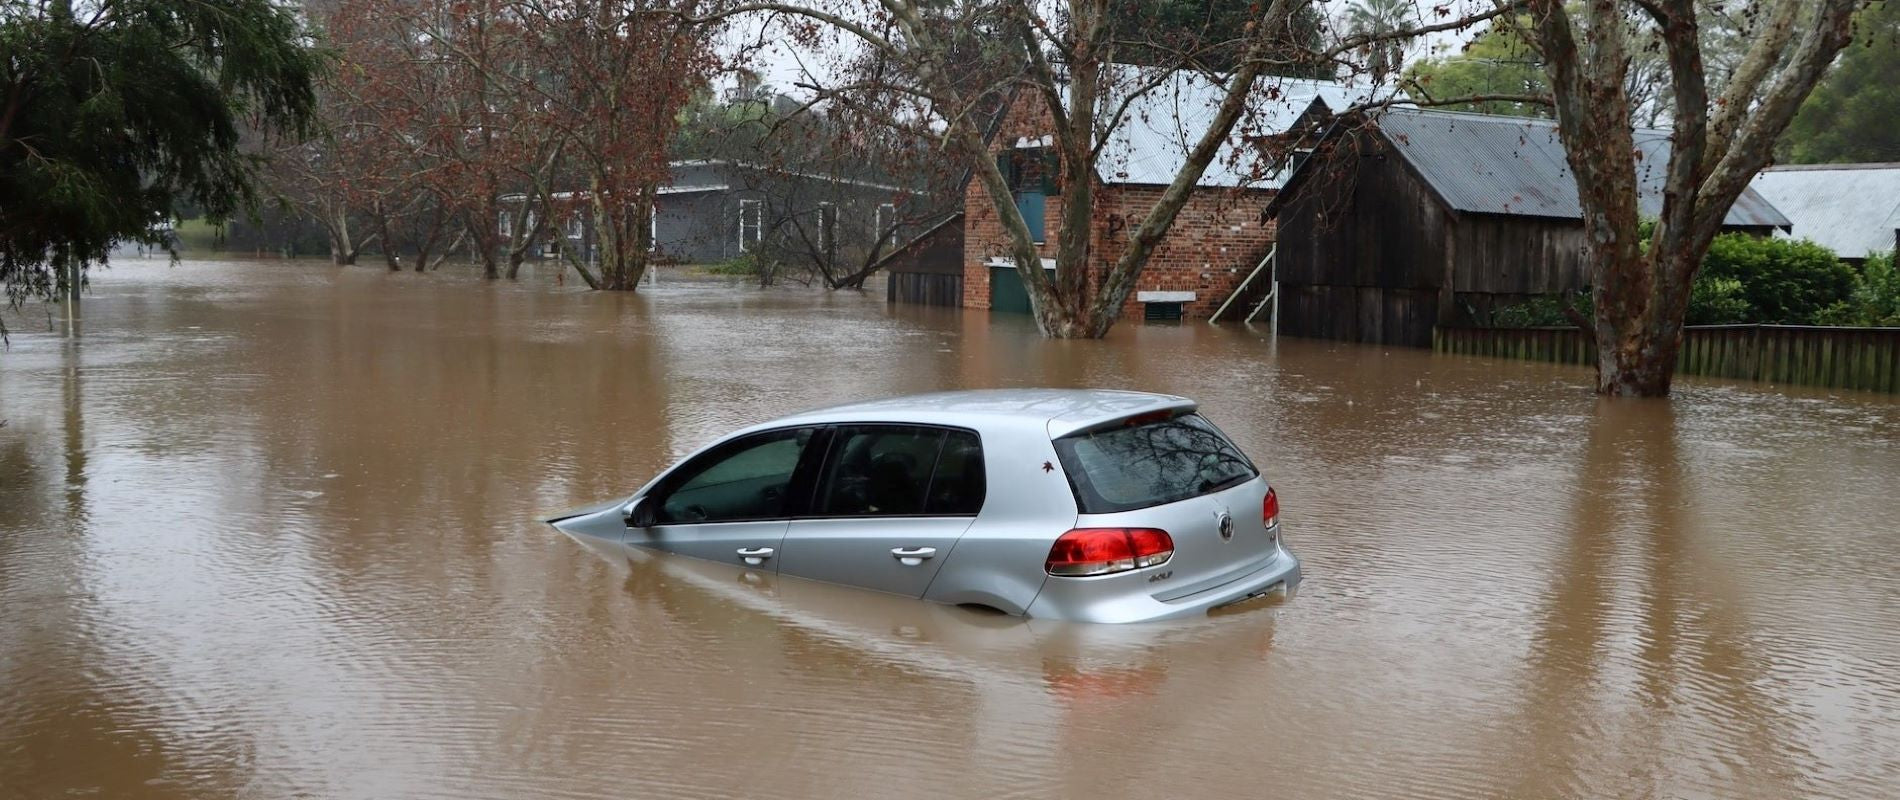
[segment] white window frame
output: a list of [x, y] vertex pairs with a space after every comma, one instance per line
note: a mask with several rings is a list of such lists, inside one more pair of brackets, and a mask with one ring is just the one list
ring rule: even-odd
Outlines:
[[[738, 215], [738, 242], [740, 252], [748, 252], [762, 240], [763, 226], [763, 207], [762, 200], [753, 198], [743, 198], [739, 200]], [[750, 223], [750, 240], [748, 240], [748, 222], [747, 217], [749, 210], [753, 218]]]
[[657, 203], [650, 205], [649, 222], [649, 252], [657, 252], [657, 220], [660, 212]]
[[888, 218], [890, 226], [895, 226], [897, 220], [895, 203], [880, 203], [874, 213], [874, 223], [873, 236], [879, 239], [883, 237], [887, 229], [886, 221]]
[[584, 238], [585, 233], [584, 222], [578, 213], [569, 217], [567, 221], [565, 236], [570, 239], [579, 239]]
[[512, 228], [513, 215], [511, 211], [504, 209], [499, 212], [499, 224], [498, 235], [507, 236], [511, 234]]
[[818, 202], [819, 251], [829, 253], [833, 245], [834, 231], [836, 224], [836, 207], [831, 201], [822, 201]]

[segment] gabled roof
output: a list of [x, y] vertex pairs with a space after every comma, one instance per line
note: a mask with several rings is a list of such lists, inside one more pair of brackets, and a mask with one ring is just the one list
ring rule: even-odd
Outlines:
[[[1579, 220], [1583, 213], [1570, 167], [1554, 120], [1400, 108], [1392, 108], [1367, 115], [1371, 125], [1453, 212]], [[1659, 216], [1670, 144], [1667, 131], [1636, 129], [1633, 139], [1641, 155], [1637, 163], [1639, 211], [1648, 216]], [[1791, 222], [1756, 192], [1746, 190], [1726, 215], [1724, 224], [1733, 227], [1788, 227]], [[1300, 173], [1323, 167], [1318, 164], [1303, 164]], [[1337, 125], [1329, 138], [1344, 129]]]
[[1751, 186], [1793, 221], [1792, 236], [1817, 242], [1844, 258], [1861, 258], [1872, 252], [1894, 250], [1896, 228], [1900, 228], [1900, 163], [1863, 163], [1772, 167], [1757, 175]]
[[[1203, 72], [1187, 71], [1162, 72], [1156, 69], [1119, 65], [1106, 69], [1103, 81], [1110, 88], [1098, 105], [1098, 116], [1114, 112], [1132, 94], [1122, 121], [1109, 133], [1097, 163], [1098, 176], [1104, 183], [1168, 185], [1183, 166], [1195, 142], [1217, 112], [1225, 93], [1225, 86]], [[1253, 174], [1257, 159], [1246, 139], [1285, 133], [1316, 103], [1336, 113], [1364, 100], [1372, 93], [1369, 87], [1352, 87], [1332, 82], [1265, 76], [1257, 79], [1245, 113], [1196, 185], [1218, 187], [1278, 188], [1287, 176], [1277, 172], [1257, 177]], [[1154, 87], [1137, 95], [1139, 88]]]

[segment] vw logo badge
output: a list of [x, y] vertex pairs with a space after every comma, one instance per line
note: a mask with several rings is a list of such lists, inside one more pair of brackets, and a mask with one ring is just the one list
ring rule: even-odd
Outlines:
[[1230, 514], [1224, 511], [1218, 513], [1217, 517], [1218, 521], [1218, 530], [1220, 538], [1224, 541], [1231, 541], [1234, 535], [1234, 523]]

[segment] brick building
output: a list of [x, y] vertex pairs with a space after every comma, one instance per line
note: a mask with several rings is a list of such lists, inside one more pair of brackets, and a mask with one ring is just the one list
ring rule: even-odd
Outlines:
[[[1353, 90], [1333, 83], [1264, 77], [1247, 114], [1200, 180], [1197, 189], [1145, 266], [1123, 312], [1124, 318], [1208, 318], [1270, 250], [1275, 231], [1262, 213], [1288, 171], [1283, 164], [1261, 165], [1248, 140], [1300, 130], [1357, 99]], [[1182, 72], [1160, 77], [1158, 86], [1128, 103], [1124, 120], [1110, 132], [1097, 165], [1090, 270], [1096, 281], [1123, 252], [1132, 227], [1140, 223], [1185, 162], [1194, 141], [1218, 108], [1224, 90], [1198, 73]], [[992, 138], [992, 146], [1031, 232], [1039, 235], [1046, 269], [1053, 269], [1064, 182], [1055, 173], [1051, 117], [1041, 97], [1025, 92], [1016, 97]], [[1004, 313], [1026, 313], [1029, 305], [998, 214], [987, 192], [974, 180], [966, 186], [961, 305]], [[1135, 85], [1144, 79], [1128, 73], [1107, 80], [1110, 85]], [[1104, 100], [1104, 114], [1121, 103], [1113, 97]]]

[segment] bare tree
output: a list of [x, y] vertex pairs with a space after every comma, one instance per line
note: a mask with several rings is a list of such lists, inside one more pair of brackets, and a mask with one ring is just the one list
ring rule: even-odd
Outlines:
[[[1774, 144], [1840, 50], [1851, 40], [1850, 20], [1864, 0], [1752, 0], [1752, 44], [1719, 93], [1710, 91], [1695, 0], [1588, 0], [1574, 10], [1560, 0], [1531, 0], [1529, 7], [1550, 80], [1560, 132], [1583, 206], [1596, 317], [1590, 326], [1598, 347], [1598, 393], [1613, 395], [1664, 396], [1670, 389], [1693, 279], [1726, 214], [1754, 176], [1771, 161]], [[1644, 26], [1653, 26], [1668, 62], [1672, 147], [1665, 165], [1661, 216], [1647, 242], [1639, 234], [1639, 157], [1631, 125], [1635, 103], [1627, 87], [1632, 43]]]
[[634, 291], [646, 269], [652, 248], [652, 220], [659, 189], [669, 181], [668, 146], [679, 125], [680, 111], [718, 65], [710, 44], [714, 26], [687, 22], [682, 17], [704, 10], [701, 0], [524, 0], [518, 6], [542, 53], [533, 79], [522, 82], [522, 90], [533, 92], [540, 107], [539, 122], [560, 134], [568, 167], [585, 189], [578, 202], [591, 218], [600, 275], [590, 273], [579, 253], [563, 251], [590, 287]]

